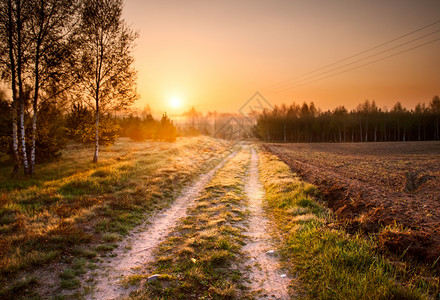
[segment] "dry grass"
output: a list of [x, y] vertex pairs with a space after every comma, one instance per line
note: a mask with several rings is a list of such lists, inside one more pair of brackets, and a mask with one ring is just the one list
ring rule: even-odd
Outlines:
[[[14, 291], [15, 278], [21, 277], [50, 262], [62, 262], [69, 265], [77, 257], [89, 257], [88, 253], [94, 253], [93, 248], [104, 251], [152, 212], [170, 205], [179, 190], [201, 172], [205, 172], [225, 156], [231, 147], [229, 143], [205, 137], [179, 139], [176, 143], [151, 142], [137, 143], [122, 139], [113, 146], [102, 150], [99, 164], [91, 163], [91, 148], [75, 144], [69, 145], [60, 160], [39, 166], [36, 176], [29, 178], [25, 177], [11, 178], [5, 175], [10, 171], [9, 167], [0, 170], [0, 200], [0, 284], [4, 287], [0, 292], [0, 297], [6, 297]], [[28, 280], [33, 285], [36, 280]]]

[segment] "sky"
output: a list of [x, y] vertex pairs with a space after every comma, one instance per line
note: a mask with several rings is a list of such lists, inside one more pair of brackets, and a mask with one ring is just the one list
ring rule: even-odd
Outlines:
[[140, 36], [136, 42], [134, 67], [138, 70], [138, 90], [140, 97], [135, 106], [142, 108], [148, 104], [154, 113], [179, 114], [193, 107], [198, 111], [236, 112], [257, 90], [272, 105], [312, 102], [324, 111], [342, 105], [351, 110], [365, 100], [375, 101], [378, 106], [390, 109], [399, 100], [406, 108], [412, 108], [419, 102], [427, 103], [436, 95], [440, 95], [440, 0], [224, 0], [220, 1], [208, 0], [125, 0], [123, 16], [127, 24], [139, 32]]

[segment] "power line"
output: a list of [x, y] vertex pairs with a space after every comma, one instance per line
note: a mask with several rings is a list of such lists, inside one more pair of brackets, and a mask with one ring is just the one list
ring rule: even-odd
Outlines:
[[321, 78], [319, 78], [315, 80], [304, 83], [291, 86], [288, 87], [280, 90], [278, 92], [289, 89], [295, 87], [301, 86], [313, 83], [324, 79], [342, 74], [362, 67], [382, 61], [387, 59], [413, 50], [427, 45], [430, 44], [440, 41], [440, 37], [435, 39], [413, 47], [401, 51], [369, 62], [350, 68]]
[[417, 29], [405, 34], [385, 42], [378, 45], [362, 51], [350, 56], [319, 68], [287, 80], [277, 83], [273, 84], [262, 89], [262, 90], [273, 89], [279, 86], [282, 86], [311, 74], [312, 74], [349, 60], [356, 57], [377, 49], [409, 36], [440, 23], [440, 20], [437, 21], [421, 27]]
[[338, 70], [346, 67], [372, 58], [391, 51], [402, 47], [420, 40], [437, 33], [440, 32], [440, 29], [430, 33], [414, 39], [400, 44], [392, 47], [359, 59], [328, 70], [319, 73], [299, 80], [292, 82], [288, 84], [284, 84], [284, 86], [281, 86], [276, 90], [281, 89], [283, 90], [292, 86], [297, 86], [299, 83], [313, 79], [329, 73], [331, 73]]

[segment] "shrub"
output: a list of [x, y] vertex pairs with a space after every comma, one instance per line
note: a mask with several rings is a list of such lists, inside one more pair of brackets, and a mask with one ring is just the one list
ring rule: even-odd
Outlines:
[[[95, 142], [95, 119], [93, 111], [80, 104], [74, 104], [66, 119], [67, 133], [68, 137], [78, 142], [86, 144], [91, 144]], [[115, 119], [108, 115], [101, 115], [99, 125], [99, 139], [100, 145], [107, 146], [112, 145], [117, 139], [120, 128]]]
[[[47, 161], [58, 157], [61, 155], [61, 151], [65, 148], [67, 141], [65, 137], [65, 121], [63, 117], [62, 112], [55, 103], [49, 102], [44, 102], [40, 108], [38, 113], [36, 137], [36, 156], [37, 162]], [[31, 134], [31, 129], [29, 128], [26, 133]], [[29, 137], [28, 142], [32, 141]]]
[[165, 112], [162, 117], [160, 122], [160, 126], [158, 130], [156, 138], [160, 140], [168, 141], [169, 142], [173, 142], [176, 140], [177, 136], [177, 132], [176, 128], [173, 123], [167, 115]]

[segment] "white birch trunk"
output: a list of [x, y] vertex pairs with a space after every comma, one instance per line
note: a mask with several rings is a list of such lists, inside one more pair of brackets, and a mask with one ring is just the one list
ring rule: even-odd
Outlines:
[[35, 166], [36, 158], [35, 160], [36, 152], [36, 148], [35, 150], [36, 144], [36, 139], [37, 119], [37, 113], [36, 102], [34, 102], [34, 109], [32, 123], [32, 135], [31, 148], [30, 159], [29, 174], [33, 174], [35, 170]]
[[19, 0], [17, 3], [17, 51], [18, 55], [17, 60], [17, 68], [18, 90], [18, 96], [20, 107], [20, 141], [23, 169], [25, 174], [29, 174], [26, 148], [25, 125], [25, 113], [23, 85], [22, 76], [23, 59], [22, 38], [22, 32], [21, 21], [22, 23], [21, 14], [21, 3]]
[[23, 168], [26, 175], [27, 174], [29, 173], [29, 169], [28, 164], [26, 146], [25, 129], [24, 110], [24, 101], [25, 100], [21, 99], [20, 104], [20, 137], [21, 151]]
[[16, 105], [17, 107], [17, 102], [15, 99], [13, 103], [12, 122], [12, 137], [13, 141], [12, 145], [13, 149], [13, 158], [14, 164], [13, 169], [13, 173], [16, 174], [19, 172], [20, 166], [19, 159], [18, 140], [18, 136], [17, 115], [17, 110]]
[[93, 162], [98, 162], [99, 152], [99, 102], [100, 101], [96, 100], [96, 106], [95, 125], [95, 148]]
[[13, 159], [13, 173], [16, 174], [19, 172], [20, 166], [19, 160], [18, 137], [17, 114], [17, 94], [16, 71], [15, 58], [13, 50], [14, 46], [13, 38], [12, 15], [12, 2], [8, 0], [8, 40], [9, 56], [11, 67], [11, 73], [12, 81], [11, 79], [12, 99], [13, 99], [12, 106], [12, 137]]
[[33, 105], [32, 129], [31, 146], [30, 161], [29, 174], [33, 174], [35, 170], [36, 142], [37, 119], [38, 102], [39, 92], [39, 87], [40, 83], [39, 78], [40, 73], [39, 72], [40, 50], [41, 39], [39, 39], [37, 43], [36, 49], [35, 62], [35, 69], [34, 73], [35, 75]]

